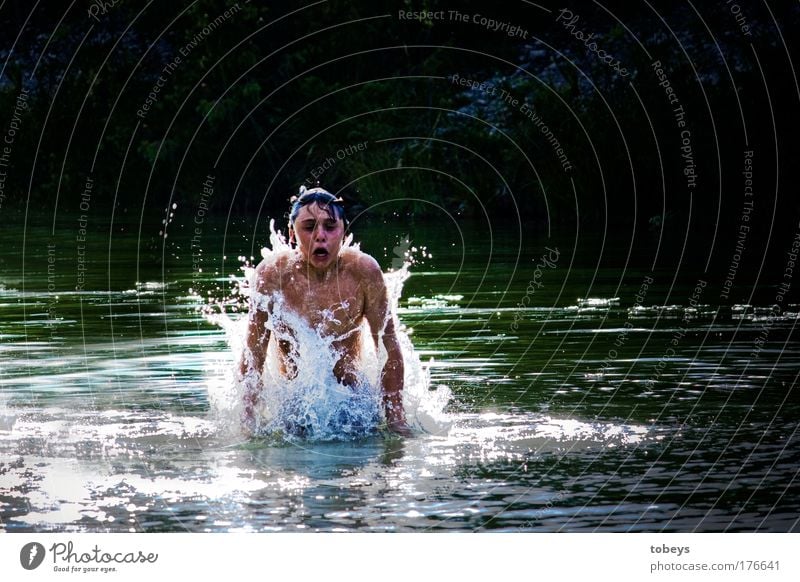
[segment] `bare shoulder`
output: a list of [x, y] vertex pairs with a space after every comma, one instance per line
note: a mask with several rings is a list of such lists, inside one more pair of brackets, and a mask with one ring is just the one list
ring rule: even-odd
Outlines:
[[264, 258], [256, 267], [255, 272], [255, 288], [259, 291], [263, 293], [273, 290], [279, 287], [282, 274], [286, 271], [288, 263], [292, 257], [292, 250], [284, 251], [273, 253]]
[[367, 282], [369, 284], [383, 284], [383, 274], [378, 263], [372, 256], [357, 249], [347, 248], [342, 251], [340, 257], [347, 269], [351, 271], [359, 280]]

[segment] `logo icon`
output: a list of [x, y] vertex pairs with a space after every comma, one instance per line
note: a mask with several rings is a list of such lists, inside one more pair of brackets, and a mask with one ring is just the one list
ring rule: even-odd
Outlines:
[[37, 542], [31, 542], [24, 545], [20, 552], [20, 562], [23, 568], [27, 570], [33, 570], [40, 566], [45, 557], [45, 549], [43, 545]]

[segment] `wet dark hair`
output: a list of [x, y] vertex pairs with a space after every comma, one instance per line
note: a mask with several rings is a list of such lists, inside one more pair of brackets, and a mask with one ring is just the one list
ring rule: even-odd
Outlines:
[[344, 208], [342, 199], [319, 187], [311, 189], [307, 189], [301, 185], [299, 193], [301, 195], [292, 197], [290, 201], [292, 204], [289, 214], [289, 225], [293, 225], [302, 207], [315, 203], [326, 210], [327, 213], [335, 220], [342, 219], [345, 225], [348, 224]]

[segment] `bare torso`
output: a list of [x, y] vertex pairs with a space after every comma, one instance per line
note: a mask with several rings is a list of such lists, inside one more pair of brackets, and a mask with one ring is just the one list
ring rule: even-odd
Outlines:
[[[247, 337], [239, 367], [244, 388], [244, 420], [249, 423], [255, 422], [257, 404], [264, 391], [271, 388], [263, 379], [269, 346], [276, 348], [279, 372], [288, 377], [295, 377], [302, 362], [294, 350], [321, 349], [312, 338], [300, 338], [304, 326], [314, 330], [337, 353], [331, 371], [342, 384], [357, 386], [363, 368], [361, 360], [362, 333], [370, 334], [380, 367], [379, 381], [384, 415], [390, 430], [405, 435], [410, 434], [405, 418], [402, 396], [404, 381], [404, 362], [394, 320], [389, 307], [389, 297], [382, 271], [375, 259], [357, 249], [341, 245], [342, 221], [316, 216], [304, 207], [299, 219], [298, 248], [279, 252], [263, 260], [256, 269], [247, 326]], [[324, 211], [312, 207], [317, 214]]]
[[[269, 299], [279, 295], [283, 298], [283, 308], [299, 316], [323, 337], [332, 339], [332, 346], [340, 356], [333, 370], [334, 375], [344, 384], [355, 385], [357, 376], [356, 372], [360, 356], [361, 326], [364, 317], [367, 295], [362, 274], [362, 253], [354, 249], [343, 249], [338, 259], [337, 267], [321, 277], [308, 268], [297, 251], [288, 251], [260, 265], [256, 273], [256, 291]], [[272, 341], [276, 341], [282, 373], [290, 377], [295, 374], [296, 366], [290, 341], [277, 339], [273, 334]], [[294, 333], [280, 318], [275, 316], [272, 302], [268, 301], [268, 315], [279, 335]]]

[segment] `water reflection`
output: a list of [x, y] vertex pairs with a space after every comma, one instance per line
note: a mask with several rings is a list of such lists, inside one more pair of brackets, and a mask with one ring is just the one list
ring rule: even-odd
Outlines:
[[[588, 293], [584, 283], [565, 284], [562, 301], [554, 286], [531, 307], [516, 306], [528, 283], [467, 266], [455, 272], [444, 262], [411, 279], [400, 313], [434, 386], [445, 386], [455, 394], [447, 409], [454, 419], [451, 429], [404, 440], [381, 437], [329, 443], [240, 439], [227, 423], [211, 414], [209, 395], [222, 377], [226, 339], [196, 314], [197, 298], [187, 291], [199, 283], [184, 266], [165, 279], [152, 272], [137, 284], [130, 273], [116, 273], [112, 285], [98, 265], [95, 288], [107, 291], [43, 293], [34, 273], [25, 284], [5, 278], [0, 288], [0, 529], [11, 531], [292, 531], [296, 530], [423, 531], [436, 530], [575, 531], [796, 531], [800, 494], [796, 372], [800, 365], [800, 347], [795, 338], [798, 308], [791, 305], [777, 318], [767, 304], [690, 306], [661, 296], [636, 309], [622, 292]], [[768, 323], [768, 339], [757, 345]], [[211, 273], [206, 285], [221, 283]]]

